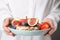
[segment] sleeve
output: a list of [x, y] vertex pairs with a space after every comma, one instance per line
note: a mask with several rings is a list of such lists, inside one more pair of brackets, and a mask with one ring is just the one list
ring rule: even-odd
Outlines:
[[11, 17], [11, 12], [9, 6], [8, 1], [4, 0], [0, 0], [0, 13], [1, 17], [7, 18], [5, 17]]
[[58, 2], [53, 8], [50, 13], [46, 18], [48, 18], [52, 19], [54, 24], [55, 30], [56, 31], [58, 23], [60, 20], [60, 2]]
[[8, 3], [6, 0], [0, 0], [0, 27], [1, 25], [0, 29], [2, 29], [3, 22], [5, 18], [9, 18], [12, 17], [10, 13], [12, 12], [9, 10]]

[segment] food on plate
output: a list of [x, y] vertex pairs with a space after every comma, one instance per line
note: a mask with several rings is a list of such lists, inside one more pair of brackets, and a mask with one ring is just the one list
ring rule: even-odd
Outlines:
[[[22, 30], [45, 30], [49, 28], [49, 24], [46, 22], [42, 23], [42, 24], [37, 21], [40, 21], [36, 18], [28, 18], [24, 19], [14, 19], [12, 22], [12, 26], [15, 26], [11, 28], [13, 28], [13, 29]], [[14, 28], [14, 27], [15, 27], [16, 28]]]
[[16, 27], [11, 25], [9, 27], [13, 29], [16, 29]]
[[30, 30], [34, 30], [34, 27], [30, 27]]
[[37, 25], [40, 31], [40, 27], [42, 26], [39, 22]]
[[24, 26], [28, 26], [28, 23], [26, 22], [22, 22], [21, 25]]
[[15, 28], [18, 30], [29, 30], [29, 26], [19, 26]]
[[21, 25], [21, 24], [18, 20], [14, 20], [12, 24], [12, 25], [16, 26], [14, 25]]
[[29, 26], [34, 26], [38, 23], [38, 19], [36, 18], [29, 18], [28, 21]]
[[27, 22], [27, 19], [20, 19], [19, 21], [22, 23], [23, 22]]
[[51, 26], [46, 22], [42, 23], [42, 24], [40, 28], [41, 30], [45, 30], [49, 28]]
[[39, 30], [39, 27], [34, 27], [34, 30]]

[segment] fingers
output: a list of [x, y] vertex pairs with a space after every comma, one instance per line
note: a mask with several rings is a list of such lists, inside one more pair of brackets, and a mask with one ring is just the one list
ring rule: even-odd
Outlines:
[[15, 36], [16, 35], [12, 33], [8, 28], [8, 27], [10, 23], [10, 19], [8, 18], [7, 17], [4, 21], [3, 26], [4, 29], [7, 34], [11, 36]]
[[55, 30], [53, 20], [52, 20], [48, 18], [43, 21], [49, 23], [50, 27], [49, 26], [50, 30], [43, 36], [51, 36], [54, 32]]
[[15, 37], [15, 34], [10, 31], [11, 32], [5, 32], [9, 35]]
[[51, 36], [54, 32], [54, 28], [53, 28], [49, 30], [44, 36], [49, 37], [47, 36]]
[[9, 35], [14, 37], [15, 35], [15, 34], [11, 32], [8, 28], [9, 27], [3, 27], [6, 33]]

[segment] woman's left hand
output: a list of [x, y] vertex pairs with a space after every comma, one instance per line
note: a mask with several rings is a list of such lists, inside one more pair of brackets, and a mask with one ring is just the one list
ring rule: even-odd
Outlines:
[[50, 30], [43, 36], [50, 36], [54, 33], [55, 29], [54, 24], [52, 20], [53, 19], [47, 18], [43, 20], [43, 23], [46, 22], [50, 25]]

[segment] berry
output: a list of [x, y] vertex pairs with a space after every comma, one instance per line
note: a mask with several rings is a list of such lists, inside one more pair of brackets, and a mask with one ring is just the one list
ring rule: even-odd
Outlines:
[[16, 29], [16, 27], [10, 25], [9, 27], [13, 29]]
[[26, 22], [22, 22], [22, 24], [20, 25], [24, 26], [28, 26], [28, 23]]
[[44, 22], [40, 28], [42, 29], [40, 30], [45, 30], [49, 28], [50, 24], [46, 22]]

